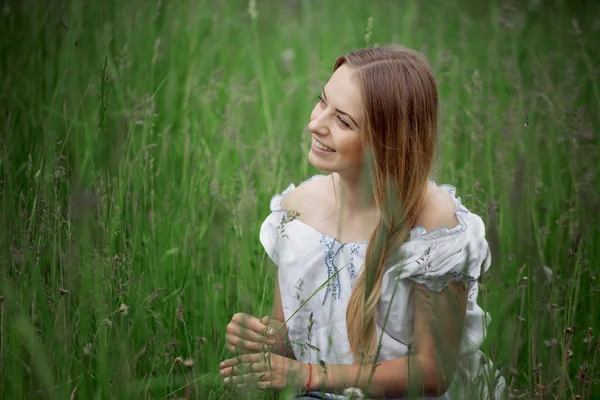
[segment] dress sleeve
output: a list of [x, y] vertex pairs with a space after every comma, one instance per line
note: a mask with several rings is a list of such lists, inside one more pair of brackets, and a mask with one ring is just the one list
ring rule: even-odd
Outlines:
[[485, 228], [481, 219], [476, 214], [468, 213], [468, 215], [461, 215], [460, 222], [455, 228], [449, 228], [445, 227], [428, 233], [411, 232], [414, 237], [404, 245], [400, 251], [396, 253], [389, 271], [397, 279], [409, 279], [426, 287], [431, 291], [440, 292], [451, 282], [462, 282], [470, 289], [476, 282], [483, 272], [487, 271], [491, 263], [491, 253], [485, 237]]
[[[285, 197], [297, 187], [292, 183], [281, 193], [276, 194], [271, 198], [270, 205], [271, 214], [266, 218], [261, 226], [259, 237], [260, 241], [269, 257], [275, 264], [279, 266], [280, 256], [279, 252], [281, 247], [279, 238], [286, 237], [284, 225], [290, 221], [287, 217], [287, 213], [282, 204]], [[301, 185], [308, 181], [312, 181], [323, 178], [323, 175], [315, 175], [304, 181]]]
[[270, 259], [277, 265], [279, 265], [279, 259], [277, 245], [278, 244], [279, 232], [281, 213], [273, 212], [265, 219], [261, 226], [259, 237], [261, 243]]

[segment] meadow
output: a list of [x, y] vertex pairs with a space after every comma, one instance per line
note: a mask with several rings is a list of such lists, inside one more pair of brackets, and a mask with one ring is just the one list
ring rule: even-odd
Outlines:
[[[3, 0], [0, 7], [0, 399], [112, 399], [233, 398], [218, 376], [218, 362], [229, 357], [224, 348], [225, 327], [236, 311], [261, 317], [271, 312], [274, 270], [258, 240], [259, 226], [269, 212], [270, 197], [318, 172], [306, 161], [311, 138], [307, 128], [309, 114], [338, 56], [359, 47], [397, 42], [423, 52], [429, 59], [439, 80], [441, 149], [434, 176], [439, 183], [452, 183], [466, 206], [485, 220], [494, 265], [482, 281], [479, 302], [493, 317], [483, 349], [505, 376], [513, 398], [600, 399], [598, 358], [600, 325], [600, 156], [600, 6], [593, 1], [539, 0], [314, 1], [298, 0], [219, 1], [215, 0], [147, 1]], [[254, 398], [273, 398], [271, 393], [253, 393]]]

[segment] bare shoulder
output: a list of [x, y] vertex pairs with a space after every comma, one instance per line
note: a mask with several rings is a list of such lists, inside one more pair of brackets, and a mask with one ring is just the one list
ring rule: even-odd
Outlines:
[[285, 197], [282, 202], [282, 207], [288, 212], [293, 210], [304, 214], [308, 212], [320, 201], [325, 200], [326, 193], [325, 186], [328, 182], [330, 186], [330, 179], [326, 178], [319, 179], [305, 182], [297, 187], [288, 194]]
[[452, 228], [459, 224], [456, 215], [456, 205], [448, 192], [434, 184], [430, 184], [428, 190], [423, 208], [416, 224], [418, 226], [422, 226], [428, 231], [430, 231], [445, 226]]

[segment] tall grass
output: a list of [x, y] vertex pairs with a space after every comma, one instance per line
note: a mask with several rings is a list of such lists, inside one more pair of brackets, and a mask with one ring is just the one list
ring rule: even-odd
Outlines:
[[600, 90], [599, 65], [600, 8], [592, 2], [573, 4], [565, 0], [464, 2], [455, 0], [348, 2], [258, 1], [255, 20], [248, 13], [248, 2], [236, 1], [32, 1], [4, 1], [0, 9], [0, 191], [1, 195], [0, 272], [0, 398], [221, 398], [230, 396], [217, 376], [218, 364], [224, 357], [224, 329], [234, 312], [268, 315], [274, 274], [257, 239], [271, 195], [315, 172], [306, 160], [310, 140], [306, 127], [309, 112], [338, 55], [360, 46], [396, 42], [423, 51], [431, 60], [440, 83], [442, 146], [436, 180], [454, 184], [465, 205], [485, 219], [495, 261], [482, 285], [480, 302], [493, 318], [484, 348], [507, 378], [512, 394], [526, 398], [597, 398], [600, 394], [596, 364], [600, 329], [599, 294], [599, 132]]

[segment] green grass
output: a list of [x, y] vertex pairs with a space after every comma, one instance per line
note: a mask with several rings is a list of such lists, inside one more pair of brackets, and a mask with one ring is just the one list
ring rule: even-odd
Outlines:
[[[268, 214], [270, 196], [316, 172], [307, 162], [309, 113], [337, 55], [362, 46], [395, 42], [423, 51], [433, 64], [441, 90], [441, 158], [435, 174], [438, 181], [455, 185], [465, 205], [485, 219], [495, 262], [482, 284], [480, 302], [494, 320], [483, 350], [490, 355], [516, 393], [532, 399], [542, 383], [547, 398], [599, 397], [598, 369], [583, 369], [590, 382], [579, 375], [581, 365], [593, 363], [600, 325], [599, 175], [600, 56], [600, 8], [592, 2], [531, 1], [258, 1], [258, 19], [249, 18], [247, 1], [46, 1], [4, 1], [0, 7], [0, 220], [0, 399], [126, 398], [221, 398], [228, 395], [215, 372], [224, 357], [224, 330], [232, 315], [239, 311], [263, 317], [270, 311], [273, 273], [258, 239], [259, 225]], [[194, 360], [193, 369], [174, 362], [176, 357]], [[365, 38], [368, 18], [373, 17], [372, 34]], [[585, 342], [588, 327], [592, 327], [593, 340]], [[547, 279], [543, 265], [554, 273]]]

